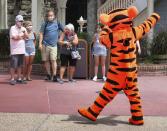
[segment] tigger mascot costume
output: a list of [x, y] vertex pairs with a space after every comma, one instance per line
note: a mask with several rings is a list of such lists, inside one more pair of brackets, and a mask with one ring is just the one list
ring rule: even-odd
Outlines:
[[138, 10], [133, 5], [127, 9], [118, 9], [114, 10], [107, 14], [100, 14], [100, 22], [106, 26], [102, 30], [100, 33], [100, 40], [102, 44], [109, 48], [111, 53], [110, 64], [109, 69], [107, 75], [107, 79], [104, 86], [99, 95], [91, 106], [87, 108], [82, 108], [78, 110], [81, 115], [95, 122], [102, 109], [111, 101], [112, 101], [119, 91], [123, 90], [129, 100], [130, 104], [131, 117], [129, 119], [129, 123], [135, 125], [143, 125], [144, 123], [140, 96], [139, 91], [137, 87], [137, 75], [136, 52], [136, 41], [142, 38], [156, 23], [160, 18], [159, 14], [154, 13], [146, 20], [140, 25], [132, 28], [132, 20], [138, 15]]

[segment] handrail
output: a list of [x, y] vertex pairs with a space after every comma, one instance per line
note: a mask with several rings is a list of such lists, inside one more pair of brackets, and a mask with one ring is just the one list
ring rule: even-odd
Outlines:
[[119, 8], [126, 8], [133, 4], [136, 0], [107, 0], [98, 10], [98, 14], [97, 12], [98, 17], [101, 13], [109, 13], [109, 11]]

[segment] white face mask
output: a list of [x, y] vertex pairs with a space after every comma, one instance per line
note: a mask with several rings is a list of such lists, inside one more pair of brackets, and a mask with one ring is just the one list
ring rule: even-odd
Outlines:
[[48, 21], [52, 21], [56, 18], [53, 16], [49, 16], [48, 19]]
[[17, 21], [16, 24], [18, 28], [21, 28], [22, 26], [22, 22], [21, 21]]
[[27, 29], [28, 31], [32, 31], [33, 27], [34, 26], [28, 26]]

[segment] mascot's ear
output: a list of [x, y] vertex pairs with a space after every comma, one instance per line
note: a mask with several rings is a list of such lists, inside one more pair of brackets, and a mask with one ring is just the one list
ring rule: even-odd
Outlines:
[[128, 14], [129, 18], [133, 19], [138, 15], [138, 11], [136, 7], [134, 6], [132, 6], [128, 8]]
[[100, 17], [100, 22], [104, 25], [108, 25], [108, 24], [110, 21], [110, 16], [107, 14], [101, 14]]

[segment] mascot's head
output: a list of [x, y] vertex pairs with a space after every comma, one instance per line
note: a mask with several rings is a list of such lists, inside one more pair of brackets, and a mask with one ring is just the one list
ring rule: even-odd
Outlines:
[[112, 11], [107, 14], [101, 14], [100, 17], [100, 22], [105, 25], [109, 26], [112, 30], [116, 29], [123, 28], [131, 27], [132, 25], [132, 20], [138, 15], [138, 11], [136, 7], [132, 6], [126, 9], [117, 9]]

